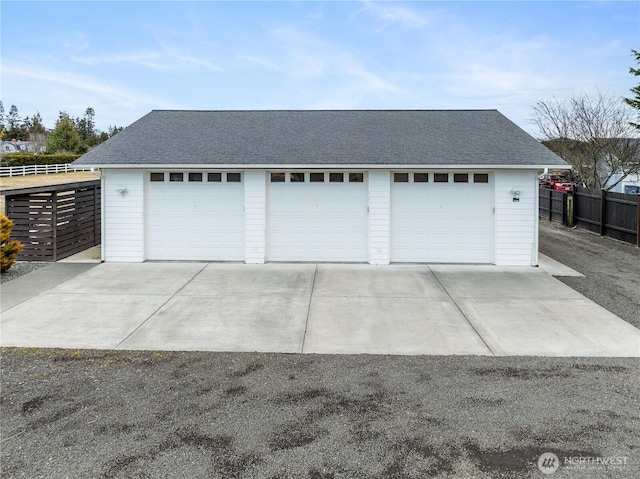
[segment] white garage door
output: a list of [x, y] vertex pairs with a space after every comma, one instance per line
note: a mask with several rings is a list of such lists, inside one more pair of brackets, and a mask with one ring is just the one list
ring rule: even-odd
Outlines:
[[493, 263], [494, 237], [494, 217], [493, 213], [494, 191], [492, 176], [485, 173], [413, 173], [404, 172], [392, 174], [391, 199], [391, 262]]
[[242, 173], [237, 172], [161, 172], [149, 174], [146, 195], [146, 258], [152, 260], [181, 260], [242, 261], [244, 257], [244, 213], [243, 208], [244, 194]]
[[368, 194], [365, 174], [360, 172], [271, 172], [268, 178], [267, 217], [267, 261], [319, 261], [364, 262], [368, 259], [367, 242], [367, 202]]

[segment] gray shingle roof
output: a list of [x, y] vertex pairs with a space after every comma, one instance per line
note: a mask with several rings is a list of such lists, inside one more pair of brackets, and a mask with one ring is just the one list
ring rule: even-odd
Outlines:
[[104, 166], [111, 165], [277, 165], [379, 165], [436, 166], [440, 165], [501, 166], [566, 166], [564, 161], [496, 110], [376, 110], [242, 111], [168, 111], [154, 110], [76, 161], [76, 165]]

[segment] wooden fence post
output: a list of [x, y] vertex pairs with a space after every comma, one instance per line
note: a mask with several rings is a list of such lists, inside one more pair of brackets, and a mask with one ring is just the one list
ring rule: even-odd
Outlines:
[[94, 233], [94, 243], [93, 241], [94, 246], [98, 244], [98, 235], [99, 229], [101, 225], [99, 225], [97, 220], [98, 216], [98, 209], [100, 205], [98, 201], [98, 186], [94, 185], [93, 188], [93, 211]]
[[51, 196], [52, 202], [52, 213], [51, 217], [52, 237], [52, 245], [53, 249], [52, 254], [52, 261], [55, 262], [57, 261], [57, 205], [58, 207], [57, 200], [57, 191], [54, 191]]
[[640, 248], [640, 193], [636, 195], [636, 227], [636, 246]]
[[600, 222], [600, 235], [603, 236], [606, 234], [606, 191], [605, 189], [601, 189], [601, 199]]

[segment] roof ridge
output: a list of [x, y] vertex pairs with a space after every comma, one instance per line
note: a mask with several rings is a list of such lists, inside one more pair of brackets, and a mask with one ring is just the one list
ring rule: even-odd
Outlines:
[[320, 113], [327, 112], [484, 112], [493, 111], [497, 112], [499, 110], [488, 108], [486, 109], [236, 109], [223, 109], [219, 110], [211, 109], [153, 109], [152, 112], [189, 112], [200, 113], [209, 112], [224, 112], [241, 113], [245, 112], [249, 113], [260, 112], [306, 112], [311, 113], [316, 112]]

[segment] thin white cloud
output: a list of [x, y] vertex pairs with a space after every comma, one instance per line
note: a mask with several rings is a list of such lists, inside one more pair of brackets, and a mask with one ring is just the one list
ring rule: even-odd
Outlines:
[[188, 55], [174, 55], [174, 59], [178, 65], [182, 64], [189, 65], [211, 71], [216, 72], [223, 72], [223, 69], [215, 63], [205, 59], [194, 56]]
[[[21, 113], [31, 114], [37, 110], [41, 113], [47, 126], [53, 126], [60, 110], [66, 110], [73, 116], [82, 114], [88, 105], [96, 110], [100, 127], [104, 130], [110, 124], [125, 126], [152, 109], [167, 109], [176, 108], [176, 105], [161, 98], [155, 97], [137, 89], [103, 81], [95, 77], [64, 72], [36, 66], [14, 63], [3, 59], [3, 96], [19, 106]], [[36, 103], [33, 103], [33, 95], [24, 92], [42, 92]]]
[[70, 59], [74, 62], [89, 66], [93, 66], [101, 64], [121, 64], [126, 63], [139, 65], [154, 69], [166, 69], [166, 63], [161, 61], [162, 57], [159, 52], [143, 51], [134, 52], [119, 54], [114, 54], [99, 56], [72, 56]]
[[256, 66], [262, 68], [268, 69], [269, 70], [280, 71], [281, 67], [277, 63], [267, 59], [260, 57], [252, 55], [244, 54], [238, 55], [238, 59], [252, 66]]
[[349, 65], [344, 68], [344, 72], [354, 78], [357, 83], [359, 88], [364, 92], [377, 95], [382, 94], [392, 94], [399, 93], [403, 90], [392, 82], [383, 78], [379, 75], [359, 65]]
[[12, 75], [19, 77], [45, 81], [48, 83], [56, 83], [76, 90], [77, 91], [82, 91], [108, 98], [117, 104], [124, 105], [128, 105], [134, 102], [141, 103], [154, 104], [158, 103], [157, 99], [150, 97], [139, 91], [127, 89], [110, 84], [101, 82], [97, 79], [92, 77], [76, 75], [69, 73], [48, 70], [30, 66], [9, 65], [3, 64], [3, 71], [5, 75]]
[[[356, 50], [352, 50], [349, 45], [336, 42], [292, 27], [272, 31], [272, 35], [275, 39], [283, 72], [293, 81], [292, 88], [300, 92], [300, 98], [306, 98], [312, 108], [323, 108], [340, 109], [361, 107], [367, 101], [378, 101], [384, 97], [387, 102], [390, 97], [404, 94], [404, 90], [387, 76], [385, 72], [379, 72], [367, 65], [367, 54]], [[315, 92], [312, 99], [308, 95], [309, 90]]]
[[273, 46], [280, 58], [280, 62], [283, 72], [294, 78], [301, 79], [309, 79], [318, 77], [327, 72], [325, 66], [331, 58], [329, 51], [333, 49], [330, 44], [307, 33], [291, 27], [287, 27], [274, 30], [271, 33], [271, 37], [275, 40]]
[[77, 63], [92, 66], [102, 64], [132, 64], [141, 66], [156, 70], [165, 71], [177, 70], [186, 67], [193, 67], [218, 72], [222, 72], [222, 68], [209, 60], [192, 55], [185, 54], [175, 48], [170, 50], [148, 51], [141, 51], [125, 53], [120, 53], [98, 56], [73, 56], [69, 59]]
[[369, 1], [365, 1], [363, 11], [371, 14], [378, 19], [382, 21], [387, 25], [394, 24], [399, 24], [409, 29], [421, 28], [429, 24], [427, 17], [409, 8], [388, 3], [381, 3]]

